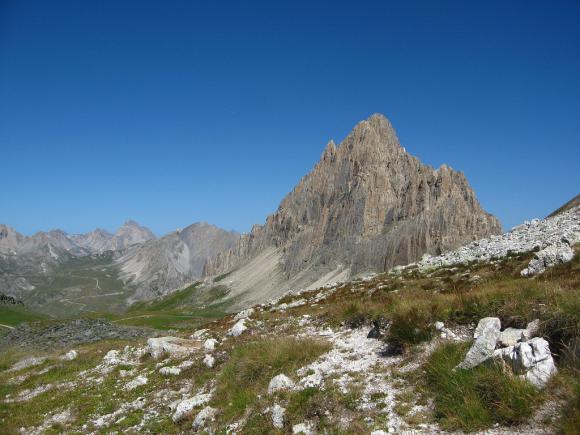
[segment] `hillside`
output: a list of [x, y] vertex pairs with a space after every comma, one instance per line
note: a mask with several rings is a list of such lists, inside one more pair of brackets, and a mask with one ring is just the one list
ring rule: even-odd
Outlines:
[[[473, 432], [491, 434], [523, 433], [528, 434], [575, 433], [580, 417], [580, 367], [575, 353], [580, 334], [580, 207], [543, 221], [533, 220], [502, 236], [481, 240], [439, 257], [425, 257], [421, 262], [359, 279], [327, 285], [314, 290], [289, 293], [280, 298], [208, 323], [201, 328], [172, 332], [170, 337], [113, 341], [53, 349], [47, 352], [19, 347], [3, 349], [0, 378], [3, 398], [0, 420], [6, 433], [33, 433], [45, 431], [172, 433], [206, 432], [255, 433], [434, 433]], [[197, 288], [141, 305], [139, 309], [168, 309], [180, 307]], [[487, 363], [453, 370], [463, 360], [467, 361], [476, 347], [485, 345]], [[524, 349], [536, 349], [524, 366], [508, 363]], [[543, 342], [552, 354], [539, 353]], [[541, 260], [544, 270], [532, 269]], [[515, 248], [502, 250], [508, 242]], [[37, 359], [21, 360], [28, 355]]]

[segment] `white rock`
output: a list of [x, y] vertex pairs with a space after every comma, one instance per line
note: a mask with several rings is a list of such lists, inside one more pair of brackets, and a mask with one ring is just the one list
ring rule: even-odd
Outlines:
[[149, 338], [147, 342], [148, 346], [148, 351], [153, 358], [157, 359], [166, 354], [172, 357], [184, 357], [194, 352], [201, 347], [201, 343], [195, 340], [191, 340], [175, 337], [161, 337], [157, 338]]
[[177, 405], [175, 412], [172, 417], [173, 422], [177, 422], [181, 420], [191, 413], [191, 411], [195, 408], [205, 404], [210, 401], [211, 395], [209, 394], [201, 394], [201, 393], [193, 397], [182, 401]]
[[148, 383], [148, 381], [147, 377], [140, 375], [125, 385], [125, 390], [130, 391]]
[[386, 432], [382, 430], [375, 430], [371, 432], [371, 435], [387, 435], [387, 432]]
[[539, 388], [543, 388], [549, 380], [557, 371], [549, 347], [549, 343], [543, 338], [537, 337], [525, 342], [518, 343], [514, 346], [496, 350], [493, 355], [498, 358], [502, 358], [512, 369], [515, 374], [523, 376], [528, 381]]
[[444, 323], [440, 321], [436, 321], [434, 325], [436, 330], [439, 331], [441, 331], [444, 327]]
[[301, 389], [310, 388], [318, 388], [322, 385], [323, 381], [323, 378], [321, 374], [317, 372], [309, 375], [305, 377], [299, 381], [299, 385]]
[[200, 411], [195, 418], [192, 425], [193, 431], [197, 431], [204, 428], [209, 422], [214, 420], [218, 410], [214, 408], [207, 406]]
[[313, 435], [315, 433], [314, 432], [312, 428], [312, 424], [309, 422], [304, 422], [299, 424], [293, 425], [292, 429], [292, 433], [295, 434]]
[[276, 404], [272, 407], [271, 411], [272, 415], [272, 423], [274, 427], [278, 429], [282, 429], [284, 425], [284, 420], [285, 408], [284, 408], [277, 404]]
[[235, 337], [236, 337], [242, 334], [247, 328], [245, 325], [245, 319], [241, 319], [229, 330], [228, 335]]
[[215, 339], [211, 338], [205, 341], [203, 346], [206, 351], [210, 352], [214, 350], [216, 345], [219, 342]]
[[280, 374], [271, 379], [268, 388], [268, 393], [271, 394], [278, 391], [285, 390], [290, 390], [294, 388], [294, 382], [284, 374]]
[[78, 356], [78, 354], [76, 350], [71, 350], [61, 357], [62, 360], [67, 361], [71, 361], [77, 358]]
[[498, 341], [500, 345], [505, 347], [510, 346], [514, 346], [517, 342], [526, 340], [526, 329], [518, 329], [509, 327], [504, 330], [500, 334]]
[[206, 354], [203, 361], [205, 365], [209, 368], [213, 368], [215, 361], [214, 357], [212, 355], [208, 354]]
[[568, 243], [561, 242], [557, 242], [551, 245], [550, 245], [536, 253], [535, 254], [535, 258], [531, 260], [526, 269], [522, 270], [521, 275], [524, 276], [531, 276], [543, 273], [546, 269], [555, 265], [564, 263], [572, 260], [574, 253]]
[[494, 352], [500, 333], [501, 323], [498, 318], [488, 317], [480, 320], [474, 333], [475, 340], [468, 352], [465, 358], [456, 368], [461, 369], [470, 369], [480, 364], [490, 358], [494, 356]]
[[249, 317], [254, 313], [254, 309], [253, 308], [249, 308], [240, 312], [235, 315], [234, 320], [237, 321], [243, 319], [245, 319]]
[[181, 368], [173, 366], [165, 366], [167, 367], [162, 367], [159, 371], [159, 373], [165, 376], [173, 375], [173, 376], [181, 374]]
[[44, 357], [30, 357], [23, 359], [14, 364], [9, 370], [10, 371], [16, 371], [31, 367], [42, 364], [48, 358]]

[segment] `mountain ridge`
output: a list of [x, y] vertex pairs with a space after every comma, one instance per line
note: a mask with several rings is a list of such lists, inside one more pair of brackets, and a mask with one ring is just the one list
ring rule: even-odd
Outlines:
[[[370, 269], [381, 271], [398, 264], [407, 264], [420, 258], [424, 252], [436, 254], [460, 245], [466, 241], [501, 232], [501, 226], [497, 219], [482, 209], [464, 175], [445, 164], [436, 169], [422, 163], [403, 148], [389, 120], [381, 114], [375, 114], [356, 125], [338, 147], [330, 140], [323, 151], [320, 159], [281, 202], [276, 212], [270, 215], [264, 225], [254, 225], [251, 232], [242, 236], [235, 247], [209, 260], [204, 267], [204, 276], [212, 276], [230, 271], [270, 246], [282, 250], [282, 267], [289, 278], [309, 267], [325, 266], [332, 268], [348, 264], [354, 273]], [[445, 209], [452, 209], [455, 213], [448, 213]]]

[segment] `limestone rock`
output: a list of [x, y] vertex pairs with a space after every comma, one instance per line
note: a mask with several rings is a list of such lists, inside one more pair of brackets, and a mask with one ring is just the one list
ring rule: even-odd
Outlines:
[[215, 360], [213, 356], [209, 354], [206, 354], [203, 361], [205, 365], [209, 368], [213, 368], [214, 364], [215, 364]]
[[276, 404], [272, 407], [271, 411], [272, 415], [272, 423], [274, 428], [278, 429], [282, 429], [284, 425], [284, 420], [285, 408], [284, 408], [277, 404]]
[[531, 260], [527, 267], [521, 273], [522, 276], [531, 276], [543, 273], [546, 269], [555, 265], [564, 263], [572, 260], [574, 253], [569, 244], [564, 242], [559, 242], [548, 246], [535, 254], [535, 258]]
[[472, 346], [469, 350], [465, 358], [457, 367], [459, 369], [470, 369], [480, 364], [493, 356], [497, 341], [500, 335], [501, 323], [498, 318], [488, 317], [480, 320], [474, 333], [475, 340]]
[[271, 379], [268, 388], [268, 393], [271, 394], [278, 391], [286, 390], [290, 390], [294, 388], [294, 382], [289, 378], [283, 374], [280, 374]]
[[494, 356], [502, 359], [510, 366], [514, 373], [520, 375], [538, 388], [543, 388], [549, 380], [557, 371], [549, 348], [549, 344], [544, 338], [536, 337], [528, 341], [517, 343], [516, 345], [501, 349], [495, 350]]
[[509, 327], [500, 333], [499, 339], [498, 341], [501, 346], [514, 346], [517, 342], [526, 340], [526, 329], [521, 329], [513, 328]]
[[193, 397], [182, 401], [178, 404], [172, 417], [173, 422], [177, 422], [183, 419], [192, 412], [193, 409], [207, 403], [211, 398], [210, 394], [199, 394]]
[[422, 163], [401, 147], [393, 127], [384, 116], [377, 114], [358, 124], [338, 147], [330, 141], [316, 166], [282, 201], [277, 211], [267, 218], [265, 225], [256, 225], [249, 234], [243, 235], [232, 249], [218, 254], [209, 260], [204, 267], [204, 277], [226, 272], [270, 247], [283, 249], [283, 257], [280, 264], [288, 277], [294, 276], [305, 269], [319, 267], [331, 270], [342, 265], [348, 265], [354, 273], [370, 270], [384, 271], [396, 265], [410, 263], [419, 259], [423, 253], [437, 254], [473, 240], [501, 232], [501, 227], [497, 219], [482, 209], [464, 175], [445, 165], [436, 170]]
[[210, 421], [214, 420], [218, 410], [209, 406], [207, 406], [200, 411], [196, 416], [193, 422], [192, 427], [193, 431], [198, 431], [204, 428]]
[[154, 359], [159, 359], [163, 354], [168, 354], [172, 357], [184, 357], [192, 353], [201, 348], [201, 343], [198, 341], [191, 340], [175, 337], [161, 337], [157, 338], [151, 338], [147, 340], [148, 351]]
[[247, 328], [245, 324], [245, 319], [241, 319], [229, 330], [228, 335], [236, 337], [242, 334]]
[[211, 338], [205, 341], [203, 346], [205, 350], [210, 352], [214, 350], [218, 340]]

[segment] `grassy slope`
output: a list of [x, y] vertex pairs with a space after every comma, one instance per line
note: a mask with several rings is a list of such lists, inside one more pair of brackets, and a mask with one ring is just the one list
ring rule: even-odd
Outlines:
[[[545, 401], [565, 403], [561, 419], [552, 424], [563, 433], [575, 433], [580, 419], [580, 368], [576, 354], [580, 331], [580, 256], [576, 256], [572, 262], [552, 269], [534, 280], [521, 278], [518, 273], [530, 259], [530, 255], [520, 255], [495, 264], [475, 264], [439, 270], [424, 274], [411, 270], [399, 276], [385, 274], [367, 282], [349, 282], [315, 307], [305, 305], [281, 312], [255, 313], [255, 319], [266, 323], [268, 332], [290, 319], [307, 313], [319, 324], [362, 326], [373, 320], [384, 320], [392, 324], [386, 341], [397, 344], [408, 359], [413, 360], [416, 345], [435, 336], [432, 324], [435, 320], [444, 320], [448, 326], [472, 324], [488, 315], [501, 317], [503, 327], [521, 326], [538, 317], [542, 324], [541, 334], [549, 340], [559, 368], [559, 373], [544, 392], [538, 393], [492, 366], [458, 374], [451, 369], [465, 354], [467, 346], [451, 344], [436, 351], [420, 369], [406, 374], [415, 388], [408, 397], [424, 397], [424, 402], [434, 401], [434, 413], [426, 417], [449, 429], [475, 430], [492, 426], [495, 422], [511, 425], [526, 419]], [[81, 427], [94, 412], [102, 414], [139, 395], [152, 395], [161, 388], [176, 386], [183, 380], [191, 380], [197, 388], [213, 377], [217, 380], [217, 390], [211, 404], [222, 408], [218, 420], [222, 426], [243, 414], [248, 417], [246, 430], [257, 433], [274, 432], [268, 418], [261, 413], [267, 399], [260, 394], [275, 372], [290, 370], [311, 360], [326, 349], [323, 343], [293, 341], [288, 336], [261, 337], [249, 333], [225, 343], [220, 349], [215, 368], [210, 370], [199, 361], [176, 378], [162, 378], [152, 371], [149, 384], [130, 393], [120, 393], [115, 383], [116, 371], [101, 384], [82, 391], [74, 390], [58, 396], [45, 394], [26, 402], [27, 406], [16, 404], [0, 404], [0, 421], [10, 433], [23, 425], [39, 424], [47, 410], [70, 406], [76, 413], [75, 427]], [[345, 395], [335, 391], [329, 385], [326, 390], [310, 389], [278, 398], [287, 402], [288, 419], [295, 422], [302, 421], [306, 412], [323, 418], [326, 410], [356, 412], [356, 395]], [[197, 287], [191, 287], [160, 301], [133, 307], [131, 315], [147, 312], [161, 316], [169, 312], [194, 314], [195, 310], [188, 307], [191, 299], [197, 295]], [[60, 369], [32, 377], [22, 386], [5, 384], [8, 375], [0, 373], [1, 394], [14, 393], [47, 381], [75, 379], [79, 370], [75, 363], [58, 362]], [[191, 419], [174, 425], [166, 411], [144, 428], [153, 432], [172, 433], [191, 430]], [[81, 347], [81, 368], [99, 361], [108, 348], [123, 348], [117, 343], [102, 342], [97, 346]], [[231, 324], [231, 316], [206, 325], [219, 337]], [[138, 421], [141, 415], [136, 411], [106, 431], [119, 430]], [[0, 366], [5, 367], [17, 358], [8, 354], [1, 357]], [[407, 414], [405, 403], [401, 402], [397, 408], [404, 418], [416, 418]], [[357, 432], [365, 433], [364, 419], [359, 417]], [[337, 428], [321, 425], [331, 433], [341, 433]], [[145, 359], [144, 366], [154, 368], [155, 362]], [[305, 296], [287, 296], [286, 303]]]

